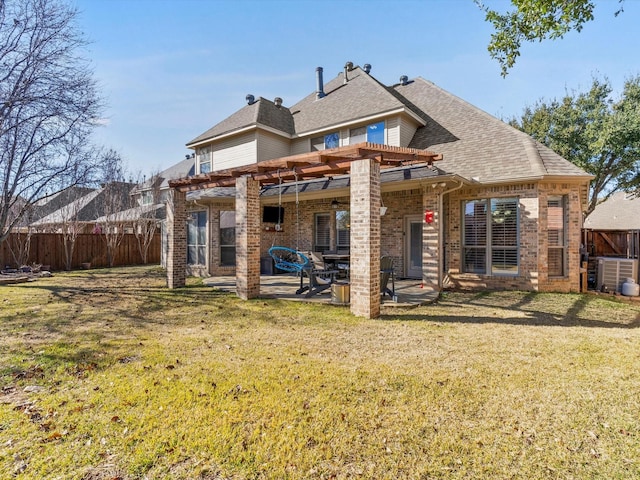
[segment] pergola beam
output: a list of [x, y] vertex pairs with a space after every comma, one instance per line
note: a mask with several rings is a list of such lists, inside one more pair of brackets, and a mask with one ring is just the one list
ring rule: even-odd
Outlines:
[[198, 190], [206, 188], [234, 186], [237, 178], [246, 175], [250, 175], [252, 179], [258, 181], [261, 185], [281, 183], [349, 173], [351, 168], [351, 162], [363, 159], [375, 159], [382, 168], [423, 163], [429, 164], [442, 159], [442, 155], [424, 150], [402, 147], [397, 147], [367, 143], [361, 143], [356, 145], [306, 153], [264, 161], [254, 164], [232, 168], [175, 180], [169, 182], [171, 187], [184, 191]]

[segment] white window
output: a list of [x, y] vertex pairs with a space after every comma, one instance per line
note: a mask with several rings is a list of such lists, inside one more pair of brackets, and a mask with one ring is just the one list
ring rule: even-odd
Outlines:
[[153, 202], [153, 191], [149, 190], [146, 190], [141, 193], [140, 201], [140, 205], [151, 205]]
[[548, 276], [565, 276], [566, 242], [566, 196], [558, 196], [556, 197], [549, 197], [547, 204], [548, 208], [547, 222], [548, 234]]
[[206, 244], [207, 236], [206, 232], [207, 218], [206, 212], [201, 211], [190, 213], [188, 218], [187, 239], [187, 263], [190, 265], [206, 265]]
[[212, 150], [210, 146], [205, 147], [197, 149], [197, 155], [198, 173], [208, 173], [211, 171], [212, 161]]
[[340, 137], [339, 132], [334, 132], [322, 136], [316, 137], [311, 139], [311, 151], [319, 151], [327, 149], [335, 148], [339, 147]]
[[385, 138], [384, 134], [385, 128], [385, 122], [384, 121], [356, 128], [350, 130], [349, 141], [350, 145], [366, 142], [378, 144], [385, 144]]
[[513, 198], [499, 198], [468, 201], [464, 202], [463, 245], [463, 263], [462, 267], [464, 272], [486, 274], [485, 273], [514, 275], [518, 273], [519, 241], [518, 200]]

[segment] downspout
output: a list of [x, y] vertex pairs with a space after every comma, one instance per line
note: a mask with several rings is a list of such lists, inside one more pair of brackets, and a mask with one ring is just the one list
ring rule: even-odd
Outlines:
[[438, 260], [438, 286], [442, 291], [443, 285], [444, 259], [443, 251], [444, 253], [444, 236], [443, 207], [443, 195], [461, 189], [465, 183], [461, 181], [459, 185], [448, 190], [444, 190], [438, 194], [438, 201], [439, 219], [438, 232], [439, 240], [441, 247], [441, 251]]

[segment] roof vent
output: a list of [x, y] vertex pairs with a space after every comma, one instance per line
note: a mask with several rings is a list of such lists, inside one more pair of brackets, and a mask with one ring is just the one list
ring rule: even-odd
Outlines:
[[406, 75], [401, 75], [399, 81], [400, 79], [400, 84], [403, 85], [403, 86], [408, 84], [408, 76]]
[[283, 101], [282, 98], [278, 97], [275, 97], [274, 102], [275, 106], [279, 108], [281, 107]]
[[363, 69], [365, 73], [369, 74], [371, 70], [371, 65], [369, 64], [364, 64]]
[[349, 61], [348, 63], [347, 61], [344, 67], [344, 75], [343, 84], [347, 84], [349, 79], [348, 78], [348, 72], [352, 71], [354, 66], [353, 64], [354, 63]]
[[325, 95], [324, 91], [323, 90], [323, 68], [321, 67], [317, 67], [316, 70], [316, 81], [317, 85], [316, 92], [316, 99], [320, 99], [324, 97]]
[[247, 94], [245, 98], [247, 102], [248, 105], [252, 105], [255, 101], [255, 99], [254, 95], [251, 94]]

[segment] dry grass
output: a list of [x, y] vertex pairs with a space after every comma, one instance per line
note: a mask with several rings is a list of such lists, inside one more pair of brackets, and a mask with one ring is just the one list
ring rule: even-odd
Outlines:
[[[0, 478], [41, 479], [257, 479], [608, 478], [640, 477], [640, 377], [636, 371], [640, 355], [639, 305], [604, 297], [513, 292], [448, 294], [438, 304], [407, 310], [389, 310], [378, 320], [355, 319], [343, 308], [263, 300], [244, 302], [190, 280], [187, 288], [176, 291], [165, 290], [163, 272], [152, 267], [75, 272], [27, 284], [0, 287], [0, 378]], [[23, 392], [29, 386], [44, 387], [40, 392]]]

